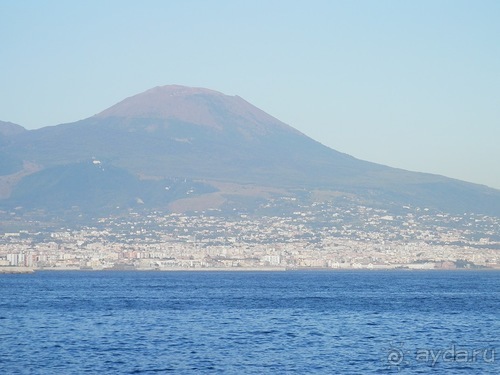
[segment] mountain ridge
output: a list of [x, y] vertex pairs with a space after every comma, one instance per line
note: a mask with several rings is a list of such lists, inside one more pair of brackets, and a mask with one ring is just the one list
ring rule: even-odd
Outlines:
[[20, 125], [10, 122], [0, 121], [0, 135], [6, 136], [10, 136], [18, 134], [27, 131], [27, 129], [26, 129]]
[[[500, 190], [437, 175], [402, 170], [362, 160], [327, 147], [252, 105], [238, 96], [228, 96], [213, 90], [172, 85], [156, 87], [125, 99], [91, 117], [76, 122], [27, 131], [21, 131], [8, 137], [8, 141], [0, 146], [0, 153], [14, 161], [5, 168], [4, 174], [16, 172], [25, 163], [40, 166], [39, 176], [43, 176], [43, 170], [58, 168], [62, 165], [72, 165], [96, 159], [133, 175], [140, 180], [161, 180], [173, 178], [203, 181], [217, 181], [304, 190], [322, 189], [356, 195], [365, 200], [377, 204], [408, 204], [429, 205], [442, 210], [473, 210], [500, 215]], [[16, 196], [16, 204], [22, 203], [22, 197], [14, 189], [12, 193]], [[0, 204], [9, 204], [9, 199], [4, 199]], [[71, 184], [63, 184], [58, 187], [63, 189]], [[31, 177], [32, 184], [38, 183]], [[154, 201], [161, 205], [161, 199]]]

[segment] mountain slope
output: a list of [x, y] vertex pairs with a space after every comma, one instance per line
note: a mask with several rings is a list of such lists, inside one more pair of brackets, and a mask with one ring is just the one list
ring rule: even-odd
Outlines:
[[0, 136], [3, 137], [8, 137], [16, 135], [27, 131], [25, 128], [19, 125], [9, 122], [0, 121]]
[[[21, 159], [10, 154], [0, 150], [0, 176], [4, 175], [8, 175], [16, 172], [22, 169], [23, 163]], [[0, 121], [0, 148], [8, 146], [10, 141], [12, 137], [20, 134], [26, 132], [26, 129], [19, 125], [13, 123]]]
[[103, 211], [114, 210], [121, 207], [127, 208], [141, 205], [149, 207], [165, 206], [172, 201], [190, 196], [214, 192], [214, 188], [204, 184], [187, 180], [169, 179], [143, 181], [125, 170], [104, 164], [96, 160], [85, 162], [51, 167], [25, 177], [19, 184], [10, 198], [11, 205], [24, 206], [49, 210], [63, 210], [71, 208], [77, 208], [83, 211]]
[[355, 195], [377, 204], [410, 204], [433, 207], [447, 211], [472, 211], [500, 215], [500, 191], [481, 186], [430, 174], [408, 172], [360, 160], [324, 146], [255, 107], [239, 97], [226, 95], [206, 89], [177, 86], [162, 86], [128, 98], [92, 117], [74, 123], [21, 132], [9, 137], [9, 141], [0, 147], [0, 151], [11, 158], [30, 162], [45, 168], [55, 168], [67, 164], [77, 164], [95, 158], [142, 178], [156, 180], [172, 178], [219, 181], [294, 189], [314, 189], [333, 190]]

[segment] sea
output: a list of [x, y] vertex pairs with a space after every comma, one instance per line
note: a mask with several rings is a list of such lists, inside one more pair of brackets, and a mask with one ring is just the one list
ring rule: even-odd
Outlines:
[[500, 271], [339, 271], [232, 272], [78, 271], [40, 271], [32, 274], [0, 274], [0, 374], [361, 374], [500, 374]]

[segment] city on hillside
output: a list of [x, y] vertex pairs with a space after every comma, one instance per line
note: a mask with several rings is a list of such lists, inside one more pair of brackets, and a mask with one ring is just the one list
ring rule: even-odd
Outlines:
[[43, 226], [38, 224], [34, 213], [1, 212], [0, 255], [0, 272], [28, 272], [34, 270], [220, 270], [367, 269], [500, 269], [500, 218], [484, 215], [466, 214], [454, 215], [434, 211], [424, 208], [404, 206], [396, 213], [363, 205], [359, 203], [319, 202], [299, 204], [290, 197], [281, 197], [265, 203], [253, 213], [235, 211], [229, 214], [217, 209], [186, 214], [156, 211], [145, 212], [131, 211], [115, 216], [94, 218], [90, 223], [67, 225], [62, 219]]

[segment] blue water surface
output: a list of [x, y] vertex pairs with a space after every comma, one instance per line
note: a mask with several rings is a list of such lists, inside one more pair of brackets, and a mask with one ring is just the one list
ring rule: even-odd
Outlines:
[[0, 374], [159, 374], [164, 373], [187, 374], [360, 374], [375, 373], [500, 374], [500, 272], [448, 271], [411, 272], [401, 271], [306, 272], [302, 271], [276, 272], [159, 272], [109, 271], [95, 272], [43, 271], [32, 274], [0, 275]]

